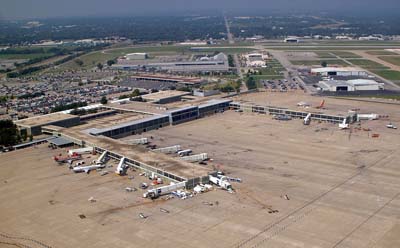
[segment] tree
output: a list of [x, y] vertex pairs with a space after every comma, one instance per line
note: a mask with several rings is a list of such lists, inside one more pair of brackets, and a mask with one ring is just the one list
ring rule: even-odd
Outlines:
[[32, 141], [33, 141], [33, 135], [31, 133], [29, 136], [29, 140]]
[[97, 66], [98, 69], [101, 70], [103, 69], [103, 64], [102, 63], [98, 63]]
[[101, 104], [107, 104], [108, 100], [107, 100], [106, 96], [103, 96], [100, 101]]
[[77, 65], [81, 67], [82, 65], [83, 67], [84, 62], [80, 59], [75, 59], [74, 61]]
[[24, 142], [25, 141], [27, 140], [27, 133], [25, 132], [21, 132], [21, 138]]
[[131, 97], [135, 97], [140, 96], [140, 90], [138, 89], [136, 89], [132, 92]]
[[10, 120], [0, 120], [0, 146], [11, 146], [17, 144], [20, 140], [21, 137], [18, 135], [18, 131], [16, 125]]
[[258, 88], [257, 87], [256, 82], [253, 77], [249, 77], [246, 82], [246, 85], [249, 90], [254, 89]]
[[108, 66], [111, 66], [116, 63], [115, 60], [108, 60], [107, 63]]
[[327, 67], [327, 62], [326, 61], [322, 61], [321, 64], [322, 67]]

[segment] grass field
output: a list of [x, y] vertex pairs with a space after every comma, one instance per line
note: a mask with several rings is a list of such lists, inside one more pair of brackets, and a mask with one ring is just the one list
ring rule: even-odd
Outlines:
[[396, 81], [400, 81], [400, 73], [399, 71], [389, 70], [372, 70], [372, 72], [386, 79]]
[[397, 53], [383, 50], [377, 50], [375, 51], [368, 51], [367, 53], [371, 55], [398, 55]]
[[323, 59], [326, 58], [337, 58], [329, 51], [317, 51], [315, 52], [318, 56], [318, 57]]
[[378, 57], [378, 58], [383, 60], [394, 65], [396, 65], [400, 66], [400, 56], [382, 56]]
[[360, 58], [362, 57], [358, 55], [351, 52], [345, 51], [334, 51], [333, 53], [337, 56], [344, 58]]
[[388, 67], [386, 67], [374, 61], [369, 60], [365, 59], [349, 59], [348, 61], [365, 69], [372, 69], [377, 70], [388, 69]]
[[307, 66], [318, 65], [322, 65], [320, 64], [324, 61], [327, 62], [328, 66], [333, 65], [347, 66], [348, 65], [345, 61], [336, 59], [332, 59], [328, 60], [328, 59], [326, 60], [297, 60], [289, 61], [294, 65], [302, 65]]

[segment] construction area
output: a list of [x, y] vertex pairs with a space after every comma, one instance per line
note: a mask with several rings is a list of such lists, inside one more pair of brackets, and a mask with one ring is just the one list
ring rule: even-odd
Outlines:
[[[1, 155], [0, 178], [0, 238], [1, 244], [23, 247], [215, 247], [266, 247], [399, 247], [400, 223], [400, 183], [398, 170], [400, 135], [393, 125], [400, 122], [399, 105], [388, 101], [362, 101], [351, 99], [312, 97], [304, 93], [285, 93], [258, 92], [221, 99], [206, 98], [200, 101], [167, 103], [156, 108], [152, 103], [130, 102], [123, 104], [113, 103], [103, 106], [106, 114], [97, 113], [96, 118], [78, 118], [79, 125], [69, 126], [40, 122], [42, 134], [49, 134], [72, 142], [73, 146], [59, 147], [57, 142], [42, 143]], [[160, 127], [148, 121], [163, 120]]]

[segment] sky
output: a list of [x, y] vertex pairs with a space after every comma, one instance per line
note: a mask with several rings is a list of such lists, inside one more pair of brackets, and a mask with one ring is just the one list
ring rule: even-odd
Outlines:
[[289, 12], [298, 11], [305, 11], [310, 12], [317, 11], [352, 12], [360, 14], [365, 13], [380, 13], [400, 11], [400, 0], [146, 0], [148, 1], [140, 0], [0, 0], [0, 20], [5, 19], [24, 19], [39, 18], [89, 16], [148, 15], [172, 15], [197, 12], [214, 11], [225, 11], [239, 13], [249, 13], [253, 12], [262, 13], [267, 13], [271, 11]]

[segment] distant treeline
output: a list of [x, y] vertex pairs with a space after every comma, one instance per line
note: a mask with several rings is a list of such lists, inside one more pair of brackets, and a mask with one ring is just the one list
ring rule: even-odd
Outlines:
[[211, 16], [204, 18], [199, 18], [184, 16], [165, 16], [151, 17], [142, 17], [84, 18], [55, 19], [41, 20], [42, 26], [27, 29], [22, 27], [27, 23], [22, 21], [7, 22], [7, 25], [0, 25], [0, 44], [20, 44], [26, 42], [36, 42], [42, 40], [76, 40], [88, 38], [101, 38], [115, 36], [125, 37], [137, 41], [183, 41], [187, 40], [212, 38], [217, 39], [224, 37], [225, 28], [222, 16]]
[[[7, 77], [12, 78], [14, 78], [28, 75], [35, 72], [42, 70], [65, 63], [91, 51], [98, 50], [103, 48], [107, 45], [103, 44], [105, 45], [99, 45], [95, 47], [80, 47], [75, 50], [79, 51], [80, 52], [75, 52], [72, 54], [64, 58], [48, 64], [38, 66], [34, 66], [7, 73]], [[20, 66], [18, 67], [26, 66], [31, 64], [38, 63], [54, 56], [49, 56], [51, 57], [42, 57], [35, 59], [33, 59], [25, 63], [21, 64], [19, 64]], [[57, 56], [60, 55], [64, 55], [62, 54], [58, 54]], [[35, 61], [36, 62], [31, 62], [31, 61]]]

